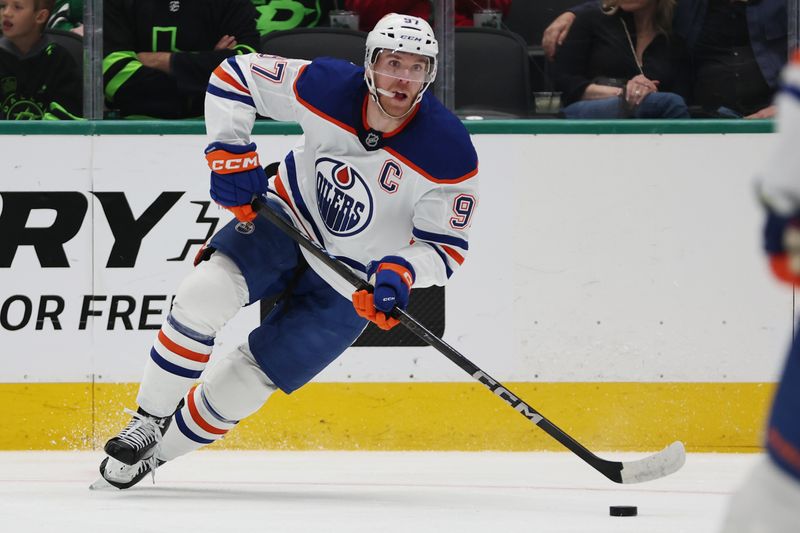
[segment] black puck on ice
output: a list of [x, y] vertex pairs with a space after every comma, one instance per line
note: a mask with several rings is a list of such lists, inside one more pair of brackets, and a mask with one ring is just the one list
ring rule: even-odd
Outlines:
[[610, 506], [610, 510], [609, 512], [610, 516], [618, 516], [622, 517], [629, 516], [637, 516], [638, 510], [636, 506]]

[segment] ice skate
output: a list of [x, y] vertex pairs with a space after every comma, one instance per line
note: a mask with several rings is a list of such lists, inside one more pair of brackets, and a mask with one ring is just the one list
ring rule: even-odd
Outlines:
[[158, 418], [150, 415], [140, 409], [136, 412], [126, 409], [125, 411], [133, 417], [126, 427], [116, 436], [107, 441], [104, 447], [105, 454], [128, 466], [133, 466], [142, 461], [148, 459], [154, 455], [155, 451], [170, 423], [171, 417]]
[[[132, 487], [144, 478], [149, 473], [153, 473], [154, 480], [154, 470], [164, 462], [152, 456], [150, 458], [140, 461], [133, 465], [127, 465], [111, 457], [107, 457], [101, 462], [99, 470], [102, 477], [106, 482], [112, 486], [122, 490]], [[95, 482], [91, 488], [97, 487], [99, 483]]]

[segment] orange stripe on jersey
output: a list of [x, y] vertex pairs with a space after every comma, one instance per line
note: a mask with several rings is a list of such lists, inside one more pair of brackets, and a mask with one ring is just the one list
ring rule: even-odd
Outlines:
[[292, 202], [282, 181], [280, 174], [276, 174], [274, 182], [275, 184], [276, 191], [281, 198], [295, 210]]
[[161, 329], [158, 334], [158, 339], [164, 347], [168, 349], [171, 352], [193, 361], [204, 363], [208, 362], [210, 358], [210, 354], [204, 354], [192, 351], [177, 344], [167, 337]]
[[445, 252], [460, 265], [463, 264], [464, 257], [460, 254], [454, 249], [448, 246], [444, 245], [440, 245]]
[[293, 85], [293, 91], [298, 102], [310, 111], [321, 118], [330, 122], [338, 126], [352, 134], [357, 135], [355, 129], [337, 120], [318, 109], [302, 98], [300, 96], [297, 89], [297, 84], [306, 68], [309, 65], [303, 65], [300, 70]]
[[800, 49], [796, 49], [791, 55], [790, 59], [790, 63], [796, 64], [800, 63]]
[[217, 435], [224, 435], [229, 430], [217, 428], [211, 425], [203, 419], [198, 410], [194, 398], [195, 390], [197, 386], [196, 384], [189, 392], [187, 399], [188, 408], [193, 421], [206, 432]]
[[390, 153], [405, 164], [427, 179], [436, 183], [453, 184], [462, 182], [474, 176], [479, 172], [477, 167], [465, 175], [452, 179], [439, 179], [434, 177], [393, 149], [388, 147], [383, 147], [383, 149]]
[[[383, 138], [389, 138], [400, 133], [415, 116], [419, 109], [420, 105], [415, 105], [413, 110], [398, 127], [390, 132], [382, 134]], [[370, 130], [367, 118], [367, 111], [368, 103], [371, 98], [369, 94], [365, 95], [362, 107], [362, 124], [365, 130]]]
[[243, 92], [249, 95], [251, 94], [249, 90], [241, 84], [227, 72], [223, 68], [220, 64], [213, 72], [217, 77], [226, 83]]
[[284, 200], [289, 207], [296, 218], [298, 223], [301, 225], [303, 230], [308, 237], [312, 234], [305, 226], [302, 221], [302, 217], [298, 213], [282, 181], [282, 180], [279, 172], [275, 176], [274, 185], [279, 197]]
[[405, 128], [413, 119], [416, 115], [420, 108], [420, 104], [416, 104], [413, 110], [406, 118], [403, 123], [394, 130], [390, 132], [382, 134], [384, 138], [390, 138], [398, 134], [405, 129]]

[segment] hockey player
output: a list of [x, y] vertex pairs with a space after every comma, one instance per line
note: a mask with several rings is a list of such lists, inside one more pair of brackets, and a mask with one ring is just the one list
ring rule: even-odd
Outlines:
[[[729, 509], [722, 529], [723, 533], [796, 533], [800, 528], [800, 333], [797, 334], [791, 346], [772, 406], [766, 437], [767, 457], [755, 467], [744, 484], [729, 502]], [[759, 192], [767, 211], [767, 222], [765, 228], [765, 248], [770, 257], [770, 265], [778, 278], [794, 285], [800, 284], [800, 156], [796, 146], [800, 130], [800, 53], [796, 53], [783, 72], [781, 90], [777, 99], [778, 111], [778, 128], [776, 148], [759, 181]]]
[[[468, 249], [468, 232], [477, 203], [477, 157], [464, 126], [427, 91], [436, 74], [438, 46], [430, 26], [422, 19], [395, 14], [385, 16], [367, 36], [365, 69], [328, 57], [311, 62], [255, 54], [230, 57], [215, 70], [208, 86], [205, 113], [210, 141], [205, 153], [211, 170], [210, 196], [238, 217], [218, 232], [199, 256], [199, 263], [178, 288], [172, 309], [150, 352], [137, 399], [140, 408], [120, 434], [107, 442], [100, 475], [121, 490], [132, 486], [160, 464], [219, 439], [241, 419], [255, 412], [277, 388], [289, 393], [303, 386], [354, 342], [370, 320], [385, 330], [398, 325], [390, 311], [406, 307], [412, 287], [443, 285], [463, 261]], [[286, 235], [251, 210], [250, 201], [257, 195], [319, 245], [374, 284], [375, 293], [355, 292], [311, 255], [305, 255]], [[305, 134], [268, 180], [249, 136], [256, 114], [299, 122]], [[201, 384], [195, 384], [209, 360], [216, 334], [241, 307], [280, 294], [277, 305], [239, 348], [208, 369]]]

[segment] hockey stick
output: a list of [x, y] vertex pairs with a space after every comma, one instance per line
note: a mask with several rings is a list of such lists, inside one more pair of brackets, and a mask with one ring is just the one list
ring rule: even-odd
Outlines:
[[[403, 326], [441, 353], [517, 411], [613, 482], [626, 484], [644, 482], [660, 478], [675, 472], [682, 467], [685, 461], [685, 450], [682, 442], [676, 441], [662, 450], [643, 459], [621, 462], [605, 460], [597, 456], [510, 391], [506, 387], [490, 376], [403, 310], [396, 307], [392, 314]], [[258, 200], [254, 200], [252, 204], [254, 211], [266, 218], [293, 240], [340, 276], [357, 290], [374, 290], [371, 284], [362, 279], [343, 263], [329, 255], [273, 210]]]

